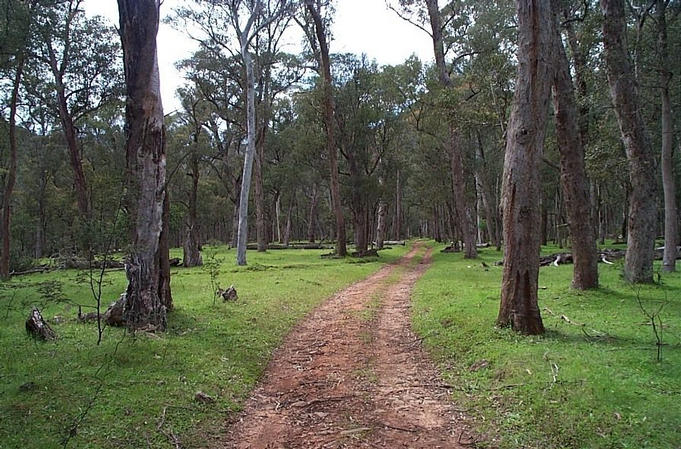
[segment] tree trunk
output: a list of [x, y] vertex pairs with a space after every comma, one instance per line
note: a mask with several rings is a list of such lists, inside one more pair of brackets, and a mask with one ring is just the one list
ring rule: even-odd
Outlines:
[[662, 269], [668, 272], [675, 271], [678, 237], [678, 223], [675, 180], [674, 176], [673, 145], [673, 123], [669, 85], [671, 80], [672, 74], [669, 69], [668, 46], [666, 18], [666, 10], [667, 0], [657, 0], [656, 17], [658, 36], [658, 51], [659, 59], [658, 64], [660, 72], [661, 118], [662, 137], [661, 158], [662, 178], [664, 197], [664, 236], [665, 240]]
[[276, 230], [276, 238], [277, 242], [282, 243], [283, 241], [281, 229], [281, 193], [277, 192], [276, 196], [275, 205]]
[[324, 109], [323, 116], [326, 132], [326, 141], [330, 172], [330, 187], [334, 213], [336, 221], [336, 235], [337, 239], [336, 254], [341, 257], [347, 256], [345, 220], [342, 208], [339, 179], [334, 117], [335, 113], [332, 85], [329, 50], [325, 27], [320, 12], [311, 0], [305, 0], [305, 4], [313, 19], [315, 27], [315, 32], [319, 46], [320, 64], [322, 72], [323, 92], [323, 104]]
[[[453, 117], [449, 117], [449, 151], [453, 192], [457, 216], [463, 230], [466, 258], [477, 258], [477, 248], [475, 244], [475, 236], [476, 232], [473, 217], [471, 201], [466, 198], [466, 176], [464, 168], [462, 151], [460, 147], [459, 134]], [[444, 89], [448, 89], [452, 87], [451, 79], [445, 63], [444, 42], [442, 34], [442, 24], [438, 0], [426, 0], [431, 27], [436, 67], [438, 71], [440, 83]]]
[[396, 179], [395, 219], [394, 230], [395, 240], [401, 240], [402, 230], [401, 228], [402, 222], [401, 220], [402, 216], [401, 185], [400, 172], [401, 171], [397, 170]]
[[167, 312], [172, 311], [174, 307], [172, 297], [170, 285], [170, 246], [169, 242], [170, 236], [170, 201], [168, 192], [166, 187], [163, 203], [162, 222], [161, 232], [159, 238], [159, 246], [158, 257], [160, 269], [159, 280], [159, 295], [161, 302], [165, 307]]
[[126, 262], [126, 273], [128, 281], [125, 311], [126, 324], [130, 330], [141, 329], [164, 330], [166, 326], [166, 311], [159, 287], [161, 274], [160, 259], [160, 239], [163, 223], [166, 165], [164, 120], [160, 91], [156, 44], [156, 38], [159, 22], [159, 0], [118, 0], [120, 19], [120, 32], [124, 53], [124, 62], [127, 93], [126, 114], [126, 158], [128, 181], [128, 204], [130, 208], [131, 222], [134, 226], [132, 247]]
[[2, 253], [0, 256], [0, 278], [4, 279], [8, 279], [10, 275], [11, 205], [13, 192], [16, 182], [17, 162], [17, 138], [16, 133], [17, 127], [16, 123], [19, 95], [25, 60], [23, 55], [18, 56], [17, 65], [13, 82], [10, 104], [9, 129], [9, 159], [5, 184], [2, 199], [2, 220], [0, 232], [0, 236], [2, 239]]
[[[200, 175], [198, 154], [194, 153], [190, 159], [191, 183], [192, 184], [189, 196], [189, 204], [187, 217], [185, 225], [185, 235], [183, 241], [183, 267], [194, 267], [203, 265], [200, 249], [200, 229], [198, 221], [197, 205], [198, 201], [198, 188]], [[195, 135], [195, 146], [198, 146], [198, 129]]]
[[310, 243], [315, 243], [315, 228], [317, 212], [318, 198], [318, 194], [317, 185], [313, 183], [312, 192], [312, 196], [310, 202], [310, 206], [308, 218], [308, 226], [307, 233], [308, 239]]
[[505, 249], [500, 311], [497, 320], [498, 326], [509, 326], [522, 334], [542, 334], [544, 329], [537, 301], [540, 237], [535, 225], [540, 221], [538, 165], [542, 152], [551, 86], [553, 60], [552, 56], [553, 21], [550, 3], [540, 0], [517, 0], [518, 32], [518, 69], [515, 95], [508, 127], [502, 191], [503, 219]]
[[[259, 130], [259, 135], [256, 139], [256, 150], [254, 168], [254, 176], [255, 196], [254, 200], [256, 208], [256, 225], [257, 251], [262, 252], [266, 251], [267, 247], [267, 240], [265, 234], [265, 197], [263, 183], [263, 171], [264, 153], [265, 139], [267, 126], [266, 121]], [[262, 121], [266, 120], [263, 116]]]
[[252, 172], [256, 149], [255, 144], [256, 137], [255, 120], [255, 91], [254, 68], [252, 57], [249, 51], [247, 37], [243, 36], [241, 38], [242, 46], [241, 51], [243, 60], [246, 67], [247, 119], [248, 144], [245, 152], [239, 206], [239, 219], [237, 245], [237, 265], [242, 266], [247, 265], [246, 254], [246, 249], [248, 234], [248, 206]]
[[379, 202], [377, 214], [376, 239], [376, 248], [380, 250], [384, 248], [385, 230], [385, 221], [387, 205], [385, 201], [381, 200]]
[[601, 0], [601, 6], [604, 14], [603, 29], [604, 51], [607, 72], [611, 95], [629, 163], [629, 177], [631, 185], [627, 239], [627, 254], [625, 259], [624, 274], [626, 279], [634, 283], [653, 282], [653, 254], [656, 231], [657, 212], [656, 201], [656, 169], [651, 147], [646, 128], [641, 115], [638, 96], [638, 88], [626, 48], [624, 5], [623, 0]]
[[582, 143], [577, 121], [578, 117], [569, 64], [563, 45], [557, 20], [554, 24], [554, 51], [555, 71], [553, 81], [553, 102], [556, 113], [556, 130], [560, 161], [561, 181], [571, 238], [574, 263], [572, 287], [581, 290], [598, 287], [598, 261], [594, 231], [590, 209], [591, 205], [589, 194]]

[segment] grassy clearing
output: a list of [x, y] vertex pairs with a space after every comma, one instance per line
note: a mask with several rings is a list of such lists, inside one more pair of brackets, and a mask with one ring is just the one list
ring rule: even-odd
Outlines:
[[[58, 448], [69, 431], [82, 416], [82, 420], [68, 447], [109, 448], [171, 447], [169, 440], [176, 434], [184, 447], [198, 447], [237, 411], [260, 376], [273, 350], [296, 322], [326, 297], [403, 255], [408, 248], [400, 247], [383, 251], [379, 260], [332, 260], [319, 258], [324, 250], [279, 250], [261, 254], [249, 251], [249, 266], [236, 268], [233, 263], [235, 251], [222, 248], [206, 248], [204, 259], [212, 252], [222, 261], [217, 279], [222, 288], [234, 283], [240, 298], [236, 303], [214, 303], [209, 274], [202, 269], [172, 269], [172, 288], [176, 309], [170, 316], [168, 332], [158, 336], [138, 335], [134, 337], [119, 329], [106, 329], [102, 346], [96, 347], [96, 324], [76, 324], [77, 307], [44, 299], [42, 295], [61, 296], [71, 302], [93, 304], [86, 273], [73, 270], [19, 277], [1, 286], [0, 309], [4, 315], [0, 327], [0, 448]], [[42, 304], [44, 317], [50, 321], [58, 314], [68, 321], [52, 325], [60, 338], [54, 343], [36, 343], [25, 335], [24, 322], [32, 304]], [[118, 297], [125, 287], [124, 272], [118, 271], [105, 275], [103, 297], [107, 303]], [[200, 404], [193, 399], [198, 390], [217, 398], [213, 404]]]
[[[414, 316], [415, 327], [440, 364], [448, 382], [455, 386], [454, 399], [475, 419], [477, 428], [489, 435], [488, 445], [512, 448], [681, 448], [681, 273], [661, 274], [661, 284], [634, 288], [621, 280], [621, 264], [600, 266], [601, 289], [581, 293], [570, 288], [572, 265], [541, 268], [539, 299], [547, 334], [541, 337], [521, 337], [508, 330], [495, 329], [493, 324], [498, 312], [501, 268], [492, 265], [503, 256], [490, 248], [482, 250], [480, 260], [464, 260], [461, 254], [434, 253], [433, 266], [416, 285]], [[655, 336], [636, 299], [638, 294], [645, 308], [652, 310], [667, 302], [662, 312], [663, 335], [662, 362], [656, 362]], [[475, 370], [470, 368], [485, 359], [489, 366]], [[553, 246], [542, 250], [546, 254], [561, 251]], [[480, 265], [482, 260], [490, 266], [487, 270]]]

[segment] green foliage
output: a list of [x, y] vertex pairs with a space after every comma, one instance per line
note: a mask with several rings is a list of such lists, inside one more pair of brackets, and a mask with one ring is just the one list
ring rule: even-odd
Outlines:
[[[435, 254], [433, 266], [418, 283], [415, 290], [414, 325], [443, 370], [446, 381], [454, 386], [453, 400], [472, 417], [477, 428], [495, 439], [501, 448], [668, 448], [681, 446], [678, 424], [681, 420], [679, 367], [681, 362], [681, 275], [675, 273], [663, 275], [661, 285], [641, 287], [640, 298], [647, 310], [658, 310], [660, 302], [668, 298], [668, 304], [661, 312], [663, 346], [661, 363], [656, 361], [656, 338], [636, 299], [637, 293], [620, 278], [621, 266], [600, 264], [601, 289], [583, 292], [569, 288], [573, 266], [545, 267], [540, 270], [539, 304], [548, 333], [540, 337], [522, 337], [509, 330], [492, 327], [498, 311], [501, 268], [493, 265], [503, 257], [499, 252], [484, 248], [479, 256], [490, 268], [481, 267], [480, 261], [464, 260], [460, 254]], [[488, 361], [488, 367], [474, 369], [475, 363], [484, 360]], [[557, 248], [544, 248], [545, 253], [557, 252]]]
[[[169, 316], [168, 332], [154, 336], [138, 333], [134, 338], [121, 329], [105, 328], [103, 343], [96, 347], [97, 325], [76, 323], [77, 308], [65, 303], [48, 302], [43, 309], [43, 315], [60, 337], [53, 343], [37, 344], [26, 336], [23, 324], [32, 303], [38, 301], [46, 283], [60, 282], [64, 296], [75, 302], [93, 302], [89, 288], [78, 271], [72, 270], [14, 278], [0, 297], [0, 307], [8, 312], [0, 325], [0, 389], [4, 392], [0, 399], [0, 446], [6, 447], [56, 448], [77, 419], [87, 410], [68, 447], [110, 448], [170, 447], [167, 438], [156, 428], [178, 435], [183, 447], [200, 447], [215, 433], [223, 431], [226, 418], [238, 411], [261, 375], [271, 354], [291, 328], [316, 305], [339, 289], [364, 277], [403, 254], [405, 247], [382, 251], [380, 259], [364, 263], [349, 263], [345, 260], [321, 259], [319, 250], [287, 250], [248, 254], [253, 266], [268, 267], [263, 271], [222, 263], [217, 281], [224, 285], [235, 284], [240, 298], [235, 302], [213, 304], [209, 273], [202, 268], [172, 269], [172, 285], [175, 309]], [[115, 299], [125, 287], [124, 273], [110, 270], [104, 277], [103, 298]], [[203, 391], [218, 399], [215, 404], [205, 405], [193, 401], [196, 391]], [[228, 261], [234, 260], [234, 249], [206, 248]], [[176, 248], [170, 256], [180, 254]]]

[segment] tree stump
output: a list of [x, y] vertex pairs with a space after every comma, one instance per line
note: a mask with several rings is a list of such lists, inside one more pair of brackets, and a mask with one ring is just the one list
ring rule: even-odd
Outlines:
[[34, 306], [25, 324], [27, 333], [36, 339], [39, 339], [44, 341], [53, 340], [57, 338], [56, 334], [44, 320], [39, 310]]
[[110, 326], [121, 327], [125, 326], [124, 310], [127, 299], [126, 293], [122, 293], [119, 299], [112, 303], [107, 310], [104, 315], [104, 320], [106, 324]]
[[236, 301], [238, 298], [237, 292], [234, 286], [232, 284], [228, 289], [224, 290], [220, 288], [218, 288], [217, 294], [223, 298], [223, 301]]

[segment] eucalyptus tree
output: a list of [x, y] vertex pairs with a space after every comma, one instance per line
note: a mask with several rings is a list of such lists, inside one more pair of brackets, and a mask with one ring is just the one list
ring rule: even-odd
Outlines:
[[338, 171], [338, 152], [335, 133], [335, 108], [333, 92], [333, 83], [329, 45], [330, 36], [329, 27], [333, 10], [329, 0], [304, 0], [304, 18], [300, 22], [317, 61], [323, 95], [323, 117], [326, 135], [326, 145], [330, 176], [330, 184], [331, 198], [336, 224], [336, 245], [335, 252], [340, 258], [347, 255], [345, 220], [342, 204]]
[[2, 164], [7, 166], [2, 175], [2, 193], [1, 202], [2, 214], [0, 226], [0, 238], [2, 242], [2, 250], [0, 256], [0, 278], [7, 279], [10, 275], [10, 253], [12, 198], [16, 182], [17, 166], [17, 118], [26, 61], [29, 56], [29, 43], [35, 5], [34, 1], [3, 0], [0, 4], [3, 13], [0, 17], [0, 23], [2, 23], [3, 41], [0, 45], [0, 69], [5, 79], [10, 79], [8, 99], [2, 98], [9, 103], [9, 117], [5, 117], [4, 112], [5, 108], [3, 103], [3, 111], [2, 120], [7, 122], [8, 146], [7, 161]]
[[167, 255], [163, 254], [161, 242], [164, 214], [167, 214], [168, 206], [165, 186], [166, 178], [165, 128], [161, 98], [156, 39], [159, 23], [160, 0], [118, 0], [120, 23], [120, 34], [123, 48], [127, 99], [126, 108], [126, 155], [128, 182], [127, 202], [130, 208], [130, 220], [133, 224], [131, 249], [126, 262], [126, 275], [128, 280], [125, 309], [126, 324], [130, 330], [141, 329], [164, 330], [166, 326], [166, 312], [171, 306], [169, 279], [164, 276], [163, 268], [167, 267]]
[[508, 127], [502, 191], [504, 241], [505, 245], [500, 311], [497, 320], [499, 326], [509, 326], [522, 334], [542, 334], [544, 329], [537, 302], [540, 238], [535, 225], [540, 222], [539, 203], [538, 167], [543, 146], [553, 72], [554, 34], [554, 21], [550, 2], [531, 0], [517, 0], [518, 40], [518, 68], [515, 94]]
[[598, 284], [598, 263], [594, 230], [591, 214], [588, 181], [585, 168], [584, 151], [578, 124], [579, 118], [569, 64], [563, 44], [557, 19], [560, 12], [560, 1], [554, 0], [553, 52], [554, 62], [553, 89], [553, 98], [560, 163], [561, 182], [570, 230], [574, 265], [572, 286], [578, 289], [596, 288]]
[[82, 7], [84, 0], [51, 0], [42, 5], [36, 18], [36, 31], [33, 35], [36, 58], [31, 68], [30, 92], [50, 107], [61, 126], [69, 153], [69, 162], [73, 171], [74, 185], [79, 212], [84, 220], [89, 220], [91, 207], [88, 190], [87, 174], [83, 164], [83, 150], [79, 134], [80, 122], [112, 99], [120, 96], [123, 74], [119, 62], [120, 46], [116, 38], [116, 29], [106, 25], [100, 17], [87, 18]]
[[[256, 125], [256, 84], [255, 61], [253, 51], [262, 32], [272, 24], [285, 17], [289, 13], [290, 5], [288, 0], [226, 0], [218, 1], [196, 0], [196, 8], [186, 8], [178, 10], [178, 14], [197, 25], [206, 36], [201, 41], [202, 47], [239, 56], [245, 73], [243, 90], [246, 98], [246, 145], [239, 203], [239, 222], [237, 244], [237, 265], [246, 265], [246, 249], [248, 234], [248, 203], [256, 151], [257, 130]], [[238, 50], [234, 48], [234, 40], [238, 46]], [[275, 37], [280, 37], [281, 30]]]
[[627, 248], [624, 270], [625, 278], [632, 283], [653, 282], [653, 254], [656, 232], [657, 210], [655, 201], [650, 200], [657, 195], [656, 166], [646, 125], [641, 114], [637, 82], [632, 63], [627, 52], [624, 0], [600, 0], [603, 13], [603, 38], [605, 62], [612, 101], [629, 163], [629, 178], [631, 186], [629, 201]]

